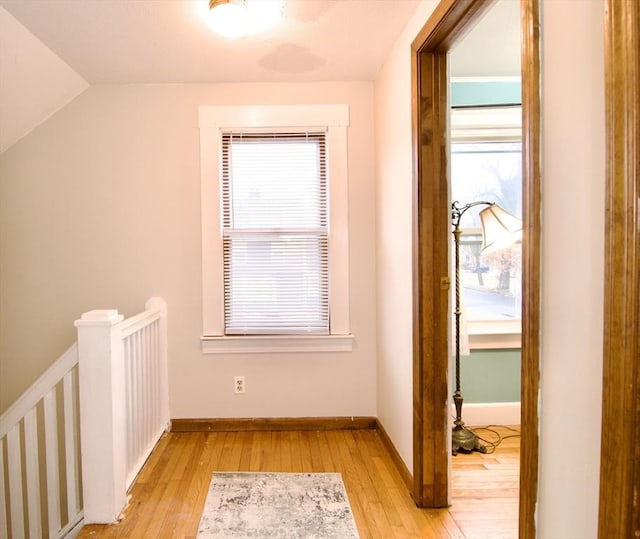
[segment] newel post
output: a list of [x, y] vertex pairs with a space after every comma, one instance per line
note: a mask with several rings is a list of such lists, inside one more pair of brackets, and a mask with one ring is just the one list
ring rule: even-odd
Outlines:
[[126, 442], [123, 436], [126, 431], [125, 417], [124, 352], [117, 325], [124, 318], [115, 310], [94, 310], [83, 314], [75, 323], [78, 335], [80, 417], [81, 435], [82, 479], [85, 523], [111, 523], [116, 521], [126, 504]]

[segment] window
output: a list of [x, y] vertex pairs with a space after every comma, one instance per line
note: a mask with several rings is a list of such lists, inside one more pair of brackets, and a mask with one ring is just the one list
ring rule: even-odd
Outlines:
[[349, 330], [346, 135], [349, 108], [344, 105], [317, 105], [313, 106], [200, 107], [203, 265], [203, 352], [210, 353], [288, 351], [349, 351], [353, 344]]
[[[457, 200], [464, 204], [471, 201], [482, 200], [495, 202], [517, 217], [522, 219], [522, 163], [520, 133], [520, 106], [507, 109], [478, 109], [456, 110], [452, 115], [451, 175], [452, 200]], [[470, 211], [463, 216], [461, 223], [462, 232], [460, 253], [463, 306], [471, 348], [519, 347], [521, 327], [521, 249], [519, 245], [484, 255], [480, 253], [482, 240], [478, 212]]]
[[329, 333], [328, 276], [328, 220], [325, 133], [229, 133], [223, 133], [222, 146], [223, 239], [224, 260], [225, 334], [256, 334]]

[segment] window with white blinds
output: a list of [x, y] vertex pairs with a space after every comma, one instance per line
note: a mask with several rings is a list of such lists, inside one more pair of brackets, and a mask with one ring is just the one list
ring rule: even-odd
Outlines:
[[222, 131], [221, 175], [222, 225], [224, 276], [224, 334], [229, 335], [306, 334], [329, 335], [329, 221], [326, 135], [325, 131], [268, 133]]
[[202, 254], [202, 352], [206, 354], [265, 353], [350, 352], [355, 338], [350, 329], [349, 211], [348, 150], [349, 104], [302, 104], [298, 105], [204, 105], [199, 108]]

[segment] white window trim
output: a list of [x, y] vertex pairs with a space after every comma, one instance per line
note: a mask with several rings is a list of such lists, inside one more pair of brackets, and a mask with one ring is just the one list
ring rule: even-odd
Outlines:
[[353, 335], [346, 335], [251, 335], [245, 336], [233, 335], [216, 337], [212, 336], [202, 336], [202, 352], [211, 354], [248, 353], [267, 353], [272, 352], [276, 353], [295, 352], [351, 352], [353, 347]]
[[[199, 106], [201, 182], [202, 269], [203, 321], [202, 353], [286, 352], [315, 351], [348, 351], [352, 349], [353, 336], [350, 332], [349, 299], [348, 178], [347, 145], [347, 130], [349, 123], [349, 105], [337, 105], [247, 106]], [[279, 335], [275, 336], [224, 336], [224, 301], [223, 246], [221, 230], [220, 181], [222, 132], [236, 129], [275, 130], [297, 129], [323, 128], [327, 130], [330, 219], [329, 236], [330, 251], [329, 258], [330, 336]]]
[[466, 321], [467, 327], [470, 349], [506, 349], [521, 348], [521, 320], [488, 320], [486, 321]]
[[[452, 143], [475, 142], [499, 142], [520, 141], [522, 137], [521, 121], [522, 117], [522, 111], [520, 106], [502, 107], [493, 108], [463, 109], [452, 109], [451, 114], [451, 139]], [[470, 349], [508, 349], [521, 348], [521, 319], [516, 320], [491, 320], [471, 321], [467, 320], [466, 327]]]
[[521, 106], [499, 106], [483, 108], [463, 108], [453, 109], [451, 115], [451, 140], [456, 143], [465, 142], [499, 142], [520, 141], [522, 137], [521, 123], [522, 119], [522, 111]]

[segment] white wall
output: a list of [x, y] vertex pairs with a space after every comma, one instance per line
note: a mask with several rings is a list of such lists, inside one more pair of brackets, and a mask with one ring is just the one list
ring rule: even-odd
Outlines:
[[378, 416], [408, 468], [412, 471], [413, 463], [412, 311], [412, 203], [411, 60], [410, 49], [411, 43], [438, 3], [434, 0], [420, 3], [416, 12], [393, 48], [375, 83], [376, 157], [377, 268], [378, 272], [377, 290], [378, 308], [377, 336], [378, 342], [377, 381]]
[[[94, 86], [0, 156], [0, 322], [0, 411], [6, 409], [75, 339], [73, 323], [84, 311], [96, 308], [116, 308], [128, 316], [142, 310], [147, 298], [157, 295], [167, 299], [169, 318], [170, 399], [171, 417], [375, 416], [375, 227], [373, 91], [373, 83], [319, 83], [311, 84], [158, 85]], [[351, 328], [356, 340], [353, 353], [206, 356], [200, 352], [201, 314], [200, 190], [198, 105], [245, 104], [346, 103], [350, 105], [349, 151]], [[233, 375], [246, 376], [246, 395], [233, 395]]]
[[543, 80], [542, 101], [543, 107], [542, 334], [539, 523], [539, 537], [546, 539], [588, 539], [597, 537], [602, 375], [604, 213], [604, 73], [603, 2], [596, 0], [544, 0], [543, 5], [542, 52]]

